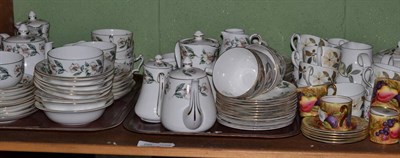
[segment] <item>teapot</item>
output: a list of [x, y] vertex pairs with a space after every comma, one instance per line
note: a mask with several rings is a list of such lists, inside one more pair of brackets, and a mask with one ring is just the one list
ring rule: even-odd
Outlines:
[[258, 36], [257, 34], [253, 34], [249, 36], [250, 35], [245, 34], [244, 30], [239, 28], [228, 28], [230, 29], [225, 29], [225, 30], [221, 32], [222, 43], [220, 49], [219, 55], [220, 55], [227, 50], [231, 48], [240, 47], [244, 48], [246, 46], [252, 43], [252, 39], [256, 36]]
[[30, 11], [28, 15], [28, 17], [29, 19], [22, 22], [18, 22], [14, 25], [17, 29], [23, 24], [27, 25], [29, 32], [30, 35], [34, 35], [42, 37], [46, 40], [47, 43], [49, 36], [49, 22], [39, 19], [37, 19], [35, 12], [31, 11]]
[[166, 81], [165, 92], [161, 108], [161, 122], [163, 126], [169, 130], [177, 132], [201, 132], [207, 130], [212, 127], [216, 120], [216, 108], [211, 88], [206, 72], [198, 68], [192, 67], [192, 63], [189, 57], [186, 57], [183, 62], [183, 67], [171, 72]]
[[19, 35], [10, 37], [8, 34], [0, 34], [0, 42], [3, 46], [3, 50], [9, 52], [18, 53], [24, 56], [25, 60], [24, 67], [25, 65], [25, 73], [31, 75], [33, 75], [35, 64], [46, 58], [48, 50], [52, 49], [52, 42], [46, 42], [46, 40], [42, 37], [37, 36], [33, 35], [29, 35], [29, 31], [26, 25], [22, 23], [18, 30]]
[[[144, 64], [144, 72], [142, 86], [139, 98], [135, 107], [135, 112], [143, 121], [153, 123], [159, 123], [160, 119], [161, 103], [163, 98], [165, 86], [165, 79], [169, 74], [173, 67], [172, 65], [168, 63], [163, 61], [162, 55], [155, 56], [155, 60], [149, 61]], [[154, 98], [154, 94], [158, 94], [158, 98]]]
[[182, 68], [182, 61], [185, 57], [189, 57], [191, 60], [193, 65], [191, 66], [199, 68], [203, 70], [210, 69], [215, 62], [218, 55], [219, 44], [217, 40], [209, 38], [204, 38], [204, 34], [200, 31], [196, 31], [193, 36], [195, 37], [193, 38], [188, 38], [180, 40], [176, 43], [175, 50], [175, 57], [177, 64], [178, 68]]

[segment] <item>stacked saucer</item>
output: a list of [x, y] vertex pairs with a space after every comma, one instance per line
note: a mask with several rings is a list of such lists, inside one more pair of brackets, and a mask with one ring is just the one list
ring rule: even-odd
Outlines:
[[117, 74], [115, 74], [113, 81], [112, 93], [114, 94], [114, 98], [115, 100], [120, 98], [130, 92], [135, 85], [136, 82], [135, 81], [133, 77], [133, 73], [127, 72], [121, 72]]
[[356, 116], [352, 116], [352, 118], [351, 123], [352, 127], [350, 130], [346, 131], [336, 131], [327, 129], [322, 126], [322, 122], [320, 121], [318, 117], [307, 117], [303, 118], [301, 128], [301, 130], [304, 136], [312, 140], [313, 140], [326, 143], [339, 144], [352, 143], [364, 140], [368, 135], [368, 123], [366, 120]]
[[241, 99], [226, 97], [221, 94], [217, 93], [217, 99], [216, 104], [218, 113], [217, 114], [217, 121], [225, 126], [237, 129], [246, 130], [270, 130], [282, 128], [292, 124], [296, 116], [297, 112], [297, 104], [296, 87], [288, 81], [283, 81], [274, 88], [274, 89], [266, 93], [262, 94], [250, 99]]
[[65, 125], [81, 125], [89, 123], [95, 120], [101, 116], [105, 109], [113, 103], [114, 97], [112, 92], [114, 73], [114, 68], [113, 68], [98, 75], [79, 77], [74, 77], [56, 76], [50, 73], [47, 59], [36, 64], [34, 72], [34, 79], [33, 81], [36, 88], [35, 95], [36, 102], [35, 106], [41, 110], [53, 121]]
[[32, 83], [32, 76], [26, 74], [18, 84], [14, 86], [6, 88], [0, 89], [0, 123], [10, 123], [22, 118], [30, 115], [37, 111], [34, 105], [34, 101], [35, 102], [33, 93], [35, 89]]

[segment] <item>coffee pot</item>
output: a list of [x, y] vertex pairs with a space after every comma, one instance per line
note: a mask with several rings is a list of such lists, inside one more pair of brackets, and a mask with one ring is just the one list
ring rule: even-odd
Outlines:
[[179, 69], [172, 71], [166, 80], [165, 93], [163, 97], [163, 102], [161, 108], [161, 122], [163, 126], [169, 130], [177, 132], [199, 132], [207, 130], [212, 127], [216, 120], [216, 108], [211, 88], [206, 72], [198, 68], [192, 67], [192, 63], [189, 57], [186, 57], [183, 62], [183, 67]]

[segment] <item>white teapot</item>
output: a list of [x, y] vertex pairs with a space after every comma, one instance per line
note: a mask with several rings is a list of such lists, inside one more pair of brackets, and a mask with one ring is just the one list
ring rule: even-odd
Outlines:
[[8, 34], [0, 34], [1, 43], [4, 51], [18, 53], [24, 56], [25, 58], [25, 64], [24, 62], [25, 70], [25, 74], [28, 74], [33, 75], [35, 65], [39, 62], [45, 59], [47, 52], [52, 49], [52, 42], [46, 42], [45, 38], [33, 35], [29, 35], [29, 31], [26, 25], [22, 23], [18, 30], [19, 35], [10, 37]]
[[212, 127], [216, 120], [216, 108], [211, 88], [206, 72], [200, 69], [191, 66], [191, 61], [188, 57], [183, 60], [183, 68], [172, 71], [166, 81], [165, 93], [161, 109], [161, 122], [163, 126], [169, 130], [177, 132], [199, 132], [207, 130]]
[[[172, 71], [172, 65], [168, 63], [163, 61], [162, 55], [157, 55], [153, 61], [149, 61], [144, 64], [144, 70], [143, 81], [141, 90], [139, 98], [135, 107], [135, 112], [144, 122], [159, 123], [160, 119], [161, 103], [163, 98], [165, 86], [165, 79], [169, 74], [170, 71]], [[157, 98], [154, 98], [155, 94], [159, 94]]]

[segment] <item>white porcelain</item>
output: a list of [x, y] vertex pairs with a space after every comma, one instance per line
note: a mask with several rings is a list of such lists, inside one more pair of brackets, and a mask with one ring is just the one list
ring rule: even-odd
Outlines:
[[78, 46], [87, 46], [97, 48], [103, 51], [104, 59], [104, 71], [107, 71], [113, 68], [114, 66], [115, 61], [116, 57], [116, 46], [114, 43], [108, 42], [92, 41], [90, 42], [84, 42], [76, 44]]
[[281, 81], [275, 88], [268, 92], [264, 93], [261, 94], [255, 97], [250, 99], [251, 100], [253, 100], [262, 101], [275, 99], [282, 98], [288, 95], [289, 94], [296, 92], [296, 86], [293, 84], [289, 82], [285, 81]]
[[300, 62], [299, 69], [299, 75], [298, 73], [299, 79], [296, 83], [298, 87], [303, 87], [320, 85], [334, 83], [336, 79], [337, 74], [337, 70], [333, 68], [325, 67], [309, 64], [305, 62]]
[[18, 28], [23, 24], [27, 25], [29, 32], [30, 36], [31, 35], [42, 37], [47, 41], [49, 41], [49, 30], [50, 26], [49, 22], [46, 21], [41, 19], [38, 19], [35, 12], [31, 11], [30, 11], [28, 15], [28, 19], [26, 20], [21, 22], [17, 22], [15, 25], [16, 28]]
[[15, 53], [0, 51], [0, 89], [10, 88], [11, 87], [15, 86], [21, 81], [24, 74], [24, 58], [22, 55]]
[[216, 91], [227, 97], [236, 97], [247, 96], [252, 91], [259, 80], [260, 76], [263, 71], [259, 65], [261, 61], [250, 51], [244, 48], [232, 48], [223, 53], [216, 62], [214, 66], [213, 73], [213, 80]]
[[303, 49], [302, 53], [303, 59], [302, 61], [308, 63], [308, 64], [317, 65], [319, 66], [331, 68], [338, 69], [341, 57], [341, 50], [336, 48], [324, 46], [305, 46]]
[[216, 120], [216, 110], [215, 103], [207, 75], [203, 70], [196, 68], [190, 66], [191, 62], [189, 58], [185, 58], [183, 68], [172, 71], [166, 81], [165, 94], [162, 101], [161, 108], [161, 122], [163, 126], [169, 130], [177, 132], [200, 132], [205, 131], [212, 127]]
[[13, 105], [12, 106], [0, 107], [0, 113], [12, 112], [19, 111], [23, 109], [25, 109], [33, 105], [35, 101], [35, 99], [32, 99], [24, 103]]
[[6, 124], [11, 123], [17, 121], [17, 120], [28, 116], [36, 112], [38, 109], [34, 107], [28, 109], [30, 109], [30, 111], [28, 111], [19, 115], [8, 116], [4, 116], [0, 117], [0, 124]]
[[100, 49], [91, 47], [83, 46], [65, 46], [63, 47], [56, 48], [48, 52], [48, 56], [49, 68], [51, 75], [57, 76], [68, 77], [85, 77], [96, 76], [102, 74], [104, 70], [104, 57], [103, 53]]
[[5, 34], [0, 34], [0, 40], [3, 46], [3, 50], [9, 52], [17, 53], [22, 55], [25, 59], [24, 64], [24, 69], [26, 74], [33, 75], [34, 68], [35, 64], [46, 58], [46, 54], [52, 47], [52, 42], [46, 42], [46, 39], [41, 37], [32, 35], [28, 35], [29, 32], [27, 27], [25, 24], [21, 24], [19, 28], [19, 35], [10, 37], [9, 35]]
[[177, 69], [178, 68], [177, 63], [175, 57], [175, 52], [171, 52], [173, 53], [167, 53], [162, 55], [163, 61], [168, 63], [172, 65], [173, 66], [173, 70]]
[[367, 84], [363, 82], [362, 77], [362, 73], [367, 67], [371, 66], [372, 62], [372, 46], [367, 44], [356, 42], [348, 42], [343, 44], [342, 44], [340, 48], [342, 52], [341, 62], [338, 70], [339, 74], [336, 80], [337, 83], [341, 83], [346, 82], [363, 84], [361, 85], [365, 86]]
[[31, 111], [36, 108], [33, 106], [27, 106], [29, 107], [16, 111], [9, 111], [2, 113], [0, 113], [0, 117], [13, 117], [17, 116], [22, 115]]
[[17, 99], [19, 100], [2, 101], [0, 103], [0, 107], [5, 107], [18, 105], [29, 101], [30, 100], [31, 100], [35, 97], [32, 95], [28, 95], [22, 98]]
[[114, 100], [120, 99], [122, 97], [129, 93], [135, 85], [136, 83], [137, 82], [132, 82], [124, 88], [119, 89], [119, 90], [117, 89], [112, 91], [114, 96]]
[[33, 86], [24, 93], [22, 93], [15, 95], [4, 96], [0, 96], [0, 101], [11, 101], [22, 98], [27, 97], [30, 95], [33, 95], [34, 88]]
[[221, 55], [226, 51], [232, 48], [236, 48], [237, 47], [242, 48], [252, 43], [253, 42], [251, 42], [254, 36], [259, 36], [255, 34], [250, 35], [250, 36], [246, 34], [244, 30], [240, 28], [228, 28], [221, 32], [222, 42], [221, 46], [220, 47], [219, 55]]
[[134, 45], [133, 34], [131, 31], [120, 29], [99, 29], [91, 32], [92, 40], [94, 41], [98, 41], [111, 42], [115, 44], [116, 44], [117, 48], [116, 49], [117, 52], [132, 48], [133, 49], [134, 49]]
[[133, 53], [133, 48], [130, 48], [125, 50], [119, 51], [117, 51], [116, 54], [116, 59], [119, 59], [132, 58], [134, 54], [133, 55], [134, 51]]
[[290, 41], [291, 47], [294, 51], [292, 53], [292, 61], [294, 65], [299, 65], [298, 61], [299, 62], [302, 61], [303, 57], [301, 52], [302, 52], [304, 47], [309, 46], [327, 46], [328, 44], [328, 42], [324, 39], [320, 37], [314, 35], [306, 34], [302, 34], [294, 33], [291, 37]]
[[84, 125], [92, 122], [96, 120], [101, 117], [107, 107], [111, 105], [114, 101], [112, 100], [108, 102], [107, 102], [105, 106], [99, 107], [94, 109], [80, 110], [67, 111], [63, 110], [52, 110], [45, 107], [39, 102], [35, 102], [35, 107], [43, 111], [48, 118], [53, 121], [60, 124], [70, 126], [75, 126]]
[[160, 122], [161, 109], [161, 105], [165, 89], [166, 84], [165, 80], [168, 76], [170, 71], [172, 71], [172, 65], [171, 65], [163, 61], [162, 55], [157, 55], [153, 61], [149, 61], [144, 64], [144, 72], [142, 85], [141, 92], [135, 107], [135, 113], [144, 121], [149, 122], [156, 123]]
[[397, 67], [400, 67], [400, 40], [398, 43], [398, 46], [395, 48], [388, 49], [382, 50], [375, 54], [374, 53], [373, 59], [374, 63], [381, 63], [386, 64], [393, 65]]
[[328, 42], [328, 46], [331, 47], [338, 48], [343, 44], [347, 42], [349, 42], [349, 40], [341, 38], [330, 38], [326, 41]]
[[[336, 91], [336, 95], [346, 96], [351, 98], [352, 100], [352, 115], [360, 117], [362, 112], [362, 106], [364, 102], [364, 96], [367, 92], [364, 86], [360, 84], [354, 83], [337, 83], [336, 85], [335, 83]], [[333, 94], [333, 91], [335, 91], [331, 88], [328, 89], [328, 94]]]
[[[115, 66], [115, 74], [125, 73], [129, 73], [133, 74], [140, 71], [140, 69], [142, 66], [144, 61], [144, 57], [141, 55], [139, 55], [136, 59], [135, 56], [134, 56], [127, 58], [119, 58], [117, 57], [115, 61], [114, 68]], [[138, 62], [140, 63], [138, 65], [136, 69], [135, 67], [135, 63]]]
[[71, 101], [65, 100], [65, 101], [53, 99], [49, 99], [43, 98], [43, 99], [39, 96], [40, 97], [36, 97], [36, 100], [43, 104], [44, 107], [51, 110], [69, 111], [84, 110], [94, 109], [105, 106], [107, 102], [114, 99], [112, 94], [101, 98], [97, 98], [92, 100], [78, 101], [80, 100], [73, 101], [72, 99]]

